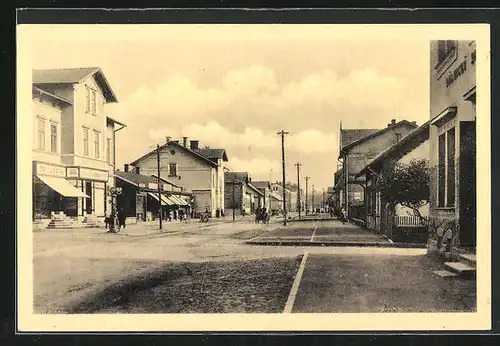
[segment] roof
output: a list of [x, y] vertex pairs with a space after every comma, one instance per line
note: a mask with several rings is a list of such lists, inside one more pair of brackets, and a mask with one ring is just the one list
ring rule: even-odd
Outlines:
[[71, 105], [72, 103], [72, 102], [54, 94], [47, 91], [35, 86], [33, 86], [33, 90], [46, 95], [61, 102]]
[[[173, 146], [177, 148], [180, 148], [190, 154], [199, 159], [210, 166], [217, 167], [217, 163], [213, 162], [213, 161], [197, 152], [194, 151], [184, 146], [179, 143], [172, 141], [169, 142], [164, 144], [159, 147], [160, 151], [161, 150], [170, 146]], [[130, 164], [134, 166], [139, 162], [149, 156], [156, 153], [156, 149], [154, 149], [132, 162]]]
[[247, 183], [247, 186], [257, 193], [261, 195], [263, 195], [263, 193], [256, 187], [251, 184], [253, 183]]
[[225, 182], [229, 182], [230, 183], [234, 180], [237, 182], [241, 183], [242, 182], [247, 182], [249, 177], [247, 172], [225, 172], [224, 174], [224, 178]]
[[270, 188], [270, 182], [268, 181], [252, 181], [252, 185], [256, 187], [257, 188]]
[[[401, 121], [391, 124], [384, 128], [379, 130], [375, 130], [375, 132], [370, 132], [374, 129], [368, 129], [366, 133], [364, 132], [360, 132], [360, 134], [365, 133], [365, 135], [353, 141], [346, 145], [342, 145], [340, 152], [343, 152], [366, 141], [382, 134], [389, 130], [402, 125], [407, 125], [414, 128], [416, 128], [419, 126], [414, 123], [410, 122], [406, 120], [401, 120]], [[364, 130], [359, 129], [357, 130], [341, 130], [341, 138], [343, 137], [342, 133], [345, 131], [364, 131]]]
[[192, 150], [200, 154], [209, 159], [223, 159], [223, 161], [227, 162], [228, 160], [227, 155], [225, 149], [224, 149], [223, 149], [201, 148], [203, 149], [196, 149]]
[[[160, 177], [160, 180], [163, 182], [176, 187], [182, 187], [178, 185], [170, 180], [166, 178]], [[151, 175], [151, 176], [155, 183], [157, 180], [157, 175], [153, 175], [155, 174]]]
[[86, 67], [82, 68], [47, 69], [38, 69], [32, 71], [32, 84], [71, 84], [78, 83], [91, 76], [95, 78], [97, 83], [102, 90], [107, 102], [109, 103], [114, 102], [118, 102], [116, 96], [112, 90], [102, 71], [99, 67]]
[[430, 120], [425, 123], [416, 129], [415, 129], [402, 138], [396, 143], [392, 145], [380, 153], [356, 175], [358, 177], [364, 173], [369, 169], [378, 165], [382, 164], [386, 159], [390, 158], [394, 158], [398, 159], [402, 157], [412, 150], [419, 146], [422, 143], [429, 139]]
[[125, 124], [121, 122], [116, 120], [117, 119], [111, 118], [113, 117], [106, 116], [106, 118], [114, 123], [115, 123], [124, 127], [126, 127], [126, 125]]
[[381, 130], [382, 129], [348, 129], [346, 130], [341, 130], [341, 146], [342, 148], [363, 138]]
[[327, 187], [327, 193], [329, 194], [334, 193], [334, 187]]
[[114, 175], [119, 178], [123, 180], [133, 184], [137, 186], [140, 184], [146, 184], [151, 183], [156, 184], [156, 180], [155, 180], [149, 176], [138, 174], [132, 171], [127, 172], [119, 171], [115, 171]]

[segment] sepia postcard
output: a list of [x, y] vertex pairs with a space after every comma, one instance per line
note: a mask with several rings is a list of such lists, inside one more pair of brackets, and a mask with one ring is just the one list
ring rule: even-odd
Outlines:
[[332, 331], [424, 331], [487, 330], [491, 328], [490, 113], [490, 36], [488, 24], [418, 25], [295, 24], [55, 25], [22, 24], [17, 27], [17, 320], [19, 332]]

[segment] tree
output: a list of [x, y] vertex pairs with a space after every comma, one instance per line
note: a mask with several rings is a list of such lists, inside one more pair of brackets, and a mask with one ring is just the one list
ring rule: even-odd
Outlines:
[[427, 218], [421, 215], [420, 208], [428, 203], [429, 199], [429, 191], [430, 171], [428, 159], [414, 159], [408, 164], [391, 162], [385, 165], [380, 176], [378, 176], [375, 184], [376, 188], [393, 207], [398, 204], [410, 208], [417, 217], [421, 220], [427, 222]]

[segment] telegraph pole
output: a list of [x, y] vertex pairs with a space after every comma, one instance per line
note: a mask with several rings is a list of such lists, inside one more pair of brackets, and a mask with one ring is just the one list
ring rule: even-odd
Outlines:
[[285, 169], [285, 158], [284, 143], [284, 139], [286, 134], [289, 134], [289, 132], [282, 130], [276, 133], [281, 136], [282, 142], [282, 182], [283, 192], [282, 196], [283, 200], [283, 223], [285, 227], [286, 225], [287, 218], [286, 203], [285, 182], [286, 178]]
[[325, 209], [325, 190], [323, 187], [322, 194], [322, 206], [324, 212]]
[[301, 164], [300, 163], [296, 163], [295, 165], [297, 168], [297, 204], [299, 219], [300, 221], [301, 215], [301, 205], [300, 186], [300, 168]]
[[305, 178], [306, 182], [306, 186], [305, 199], [305, 210], [307, 216], [308, 214], [308, 182], [310, 178], [311, 177], [307, 176]]
[[158, 181], [157, 179], [158, 186], [158, 190], [159, 208], [159, 229], [162, 230], [162, 203], [160, 181], [160, 147], [157, 143], [157, 171]]
[[235, 220], [235, 206], [236, 208], [235, 201], [235, 177], [233, 174], [232, 189], [232, 218], [234, 222]]
[[314, 198], [315, 190], [314, 185], [312, 185], [312, 205], [313, 215], [315, 212]]

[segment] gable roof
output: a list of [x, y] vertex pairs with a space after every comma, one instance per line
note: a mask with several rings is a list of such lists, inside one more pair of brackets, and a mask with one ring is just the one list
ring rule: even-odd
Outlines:
[[227, 162], [228, 160], [227, 155], [225, 149], [224, 149], [223, 149], [201, 148], [203, 149], [196, 149], [192, 150], [200, 154], [209, 159], [223, 159], [223, 161]]
[[249, 182], [247, 182], [247, 186], [254, 191], [260, 195], [263, 196], [263, 193], [256, 187], [251, 183]]
[[402, 138], [396, 143], [387, 148], [380, 153], [357, 174], [357, 178], [363, 174], [368, 170], [373, 167], [381, 165], [386, 159], [391, 158], [397, 159], [401, 158], [424, 142], [429, 139], [430, 121], [428, 121], [416, 129], [412, 130], [412, 131]]
[[348, 129], [344, 130], [345, 129], [341, 130], [341, 147], [343, 148], [348, 145], [357, 141], [372, 134], [381, 130], [382, 129]]
[[82, 68], [47, 69], [38, 69], [32, 71], [32, 84], [71, 84], [78, 83], [93, 75], [97, 83], [102, 90], [107, 103], [118, 102], [116, 97], [102, 71], [100, 67], [86, 67]]
[[[391, 124], [384, 128], [371, 133], [352, 142], [351, 142], [345, 146], [342, 146], [340, 150], [340, 154], [348, 150], [353, 147], [358, 145], [382, 134], [390, 130], [400, 126], [405, 125], [415, 128], [419, 126], [415, 124], [417, 123], [413, 123], [406, 120], [401, 120], [401, 121]], [[350, 130], [341, 130], [342, 132], [345, 131], [352, 131]], [[369, 129], [367, 133], [373, 130]], [[360, 130], [354, 130], [357, 131], [362, 131]]]
[[[213, 167], [218, 167], [217, 163], [216, 163], [204, 156], [199, 153], [188, 148], [174, 141], [170, 141], [170, 142], [164, 144], [159, 147], [160, 151], [170, 146], [172, 146], [176, 148], [180, 148], [180, 149], [185, 151], [189, 154], [207, 164]], [[139, 158], [129, 164], [135, 166], [139, 162], [147, 157], [151, 155], [156, 155], [156, 149], [154, 149]]]
[[72, 102], [54, 94], [40, 88], [36, 86], [33, 86], [32, 88], [34, 92], [38, 92], [38, 93], [46, 95], [56, 100], [65, 104], [70, 105], [72, 104]]
[[[182, 187], [178, 185], [170, 180], [166, 178], [160, 177], [160, 180], [164, 183], [166, 183], [175, 187]], [[150, 176], [154, 181], [156, 184], [157, 180], [157, 175], [154, 174]]]
[[139, 186], [139, 184], [146, 184], [151, 183], [155, 184], [156, 180], [153, 179], [149, 176], [144, 175], [135, 173], [136, 172], [131, 172], [115, 171], [114, 174], [115, 176], [136, 186]]
[[248, 182], [249, 178], [248, 173], [246, 172], [225, 172], [224, 174], [224, 178], [225, 182], [227, 182], [232, 183], [234, 179], [234, 181], [240, 183], [244, 183]]
[[252, 185], [259, 189], [262, 188], [270, 188], [270, 182], [268, 181], [252, 181]]

